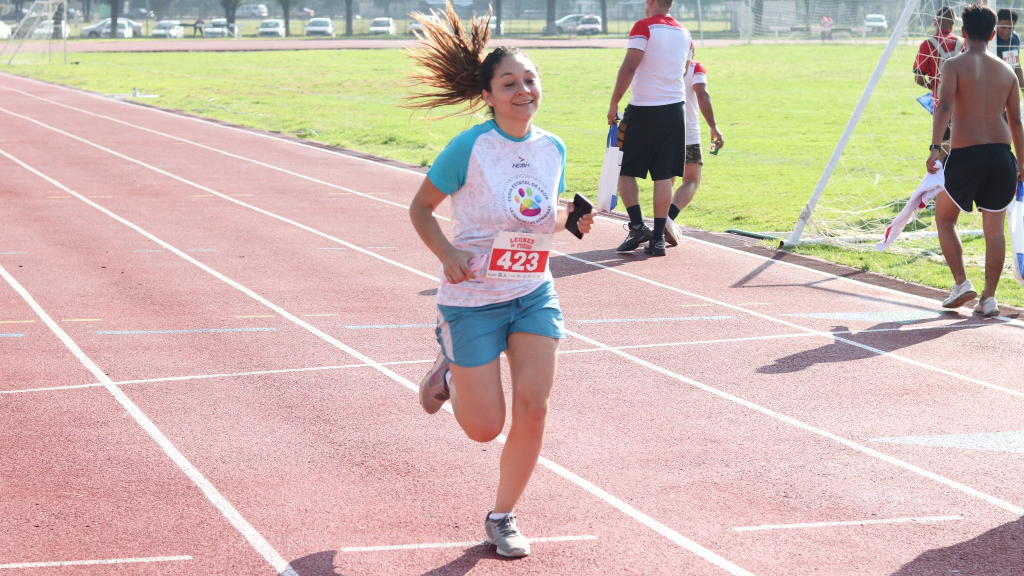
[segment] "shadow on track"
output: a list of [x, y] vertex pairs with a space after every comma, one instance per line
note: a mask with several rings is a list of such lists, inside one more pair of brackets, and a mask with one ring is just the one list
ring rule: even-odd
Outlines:
[[903, 566], [890, 576], [930, 576], [950, 574], [997, 576], [1019, 576], [1024, 568], [1024, 517], [994, 528], [970, 540], [942, 548], [927, 551]]
[[[462, 576], [472, 571], [481, 560], [505, 562], [514, 560], [499, 556], [495, 551], [493, 546], [481, 544], [465, 549], [460, 557], [454, 559], [446, 564], [423, 573], [422, 576]], [[334, 550], [330, 550], [308, 555], [289, 562], [291, 567], [299, 576], [346, 576], [341, 572], [337, 571], [335, 567], [335, 558], [339, 553]]]
[[[887, 352], [891, 352], [940, 338], [955, 331], [985, 327], [972, 317], [967, 317], [959, 323], [928, 329], [899, 330], [902, 327], [917, 326], [943, 318], [932, 318], [909, 322], [883, 322], [861, 331], [852, 332], [846, 326], [835, 326], [832, 330], [833, 334], [849, 340], [866, 333], [873, 336], [871, 343], [864, 342], [864, 337], [857, 338], [857, 341]], [[878, 356], [877, 353], [837, 340], [815, 349], [803, 351], [778, 359], [772, 364], [759, 367], [756, 372], [763, 374], [777, 374], [798, 372], [819, 364], [846, 362], [865, 359]], [[946, 316], [959, 315], [955, 312], [950, 312]]]
[[651, 257], [644, 254], [642, 249], [620, 253], [611, 248], [567, 255], [559, 255], [551, 257], [549, 261], [549, 267], [554, 278], [559, 278], [600, 271], [602, 269], [573, 259], [574, 258], [611, 268]]

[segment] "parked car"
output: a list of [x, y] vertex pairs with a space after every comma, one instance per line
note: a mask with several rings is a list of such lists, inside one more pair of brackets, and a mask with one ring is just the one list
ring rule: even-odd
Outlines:
[[[407, 30], [408, 35], [409, 34], [414, 36], [415, 32], [422, 31], [422, 26], [417, 20], [412, 20]], [[442, 21], [436, 14], [432, 13], [428, 16], [428, 20], [435, 23], [440, 24]]]
[[305, 19], [311, 18], [315, 16], [315, 10], [306, 7], [297, 8], [291, 12], [291, 17], [300, 19], [307, 18]]
[[[495, 33], [496, 29], [497, 20], [492, 16], [489, 21], [488, 26], [492, 34]], [[504, 21], [502, 21], [500, 28], [500, 34], [504, 34]]]
[[24, 7], [19, 11], [11, 10], [5, 13], [0, 17], [0, 21], [6, 21], [16, 23], [22, 20], [28, 13], [28, 9]]
[[869, 32], [875, 31], [876, 32], [883, 32], [887, 30], [887, 24], [886, 17], [881, 14], [870, 14], [865, 17], [864, 27], [868, 29]]
[[[116, 37], [121, 38], [130, 38], [134, 36], [134, 31], [127, 23], [119, 19], [117, 26]], [[108, 38], [110, 37], [110, 30], [108, 26], [102, 30], [101, 37]]]
[[151, 34], [153, 37], [157, 37], [170, 39], [175, 38], [184, 38], [184, 29], [181, 25], [180, 21], [176, 20], [165, 20], [157, 23]]
[[203, 37], [210, 37], [221, 38], [232, 37], [236, 38], [240, 36], [237, 26], [234, 24], [229, 24], [226, 18], [213, 18], [210, 22], [203, 30]]
[[[31, 39], [49, 39], [54, 37], [54, 20], [45, 20], [47, 21], [40, 22], [35, 29], [31, 32]], [[67, 22], [61, 21], [61, 33], [64, 34], [56, 38], [66, 38], [69, 33], [69, 28]]]
[[586, 15], [582, 14], [570, 14], [555, 21], [555, 24], [558, 34], [563, 34], [571, 30], [576, 30], [578, 27], [581, 21]]
[[237, 18], [266, 18], [269, 14], [267, 7], [263, 4], [246, 4], [238, 7], [235, 14]]
[[582, 35], [602, 34], [602, 22], [600, 17], [595, 15], [588, 15], [581, 19], [579, 24], [576, 29], [577, 34]]
[[380, 18], [376, 18], [372, 20], [368, 29], [368, 34], [373, 35], [377, 34], [390, 35], [396, 35], [396, 27], [393, 19], [389, 17], [382, 17]]
[[[100, 38], [104, 30], [109, 30], [110, 18], [105, 18], [97, 23], [86, 27], [81, 28], [80, 33], [82, 37], [93, 38]], [[126, 22], [132, 29], [133, 36], [143, 36], [143, 28], [142, 24], [127, 18], [120, 18], [117, 20]], [[109, 33], [106, 35], [109, 37]]]
[[308, 36], [320, 35], [334, 37], [335, 35], [335, 29], [331, 20], [327, 18], [312, 18], [309, 22], [305, 30], [305, 35]]
[[262, 21], [257, 31], [257, 37], [280, 37], [282, 38], [286, 36], [284, 21], [277, 19], [270, 19]]
[[0, 40], [4, 40], [10, 38], [12, 32], [10, 27], [4, 22], [0, 21]]

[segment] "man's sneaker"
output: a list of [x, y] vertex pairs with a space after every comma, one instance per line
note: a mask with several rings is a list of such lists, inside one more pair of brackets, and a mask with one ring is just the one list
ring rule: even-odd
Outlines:
[[978, 296], [971, 282], [968, 278], [961, 284], [954, 285], [949, 296], [942, 302], [942, 307], [954, 309], [959, 307]]
[[987, 316], [999, 315], [998, 303], [994, 297], [987, 297], [980, 300], [974, 309], [974, 312]]
[[635, 250], [643, 243], [651, 239], [652, 235], [652, 230], [642, 223], [636, 228], [630, 225], [624, 225], [628, 231], [628, 236], [616, 250], [618, 252], [629, 252]]
[[498, 554], [506, 557], [517, 558], [527, 556], [530, 552], [530, 545], [528, 539], [520, 533], [516, 523], [516, 516], [511, 513], [501, 520], [492, 520], [489, 512], [485, 519], [485, 530], [487, 542], [495, 545]]
[[681, 234], [675, 222], [670, 219], [666, 220], [665, 234], [664, 234], [667, 245], [674, 247], [678, 245]]
[[450, 397], [449, 389], [445, 377], [449, 369], [449, 362], [441, 350], [432, 368], [421, 381], [419, 389], [421, 406], [428, 414], [435, 414]]
[[666, 255], [666, 242], [664, 238], [660, 239], [651, 239], [648, 243], [643, 252], [648, 255], [657, 257]]

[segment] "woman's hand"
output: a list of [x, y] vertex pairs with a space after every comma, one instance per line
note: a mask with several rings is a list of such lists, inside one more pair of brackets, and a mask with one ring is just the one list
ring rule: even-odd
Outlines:
[[[591, 230], [594, 223], [595, 213], [592, 211], [582, 216], [578, 222], [578, 227], [581, 233], [586, 234], [590, 233]], [[575, 210], [575, 205], [571, 202], [566, 204], [566, 215], [570, 214]]]
[[475, 255], [473, 252], [457, 249], [453, 247], [450, 250], [446, 251], [441, 259], [444, 275], [447, 282], [453, 284], [457, 284], [476, 277], [474, 271], [470, 265], [470, 261]]

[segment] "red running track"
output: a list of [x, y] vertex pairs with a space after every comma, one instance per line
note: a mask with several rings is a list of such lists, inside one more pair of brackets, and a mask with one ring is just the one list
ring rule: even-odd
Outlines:
[[1024, 343], [1022, 324], [1012, 317], [977, 319], [967, 309], [943, 312], [937, 301], [853, 281], [690, 237], [661, 260], [611, 252], [622, 236], [621, 221], [605, 218], [584, 242], [561, 236], [551, 263], [571, 334], [563, 342], [544, 458], [517, 512], [535, 553], [521, 561], [502, 560], [480, 542], [482, 517], [493, 499], [500, 445], [467, 441], [448, 412], [425, 416], [412, 389], [437, 352], [432, 329], [436, 262], [408, 225], [405, 207], [423, 177], [421, 171], [0, 74], [0, 401], [5, 459], [0, 467], [0, 574], [433, 574], [712, 574], [1019, 575], [1023, 564], [1024, 380], [1008, 364]]

